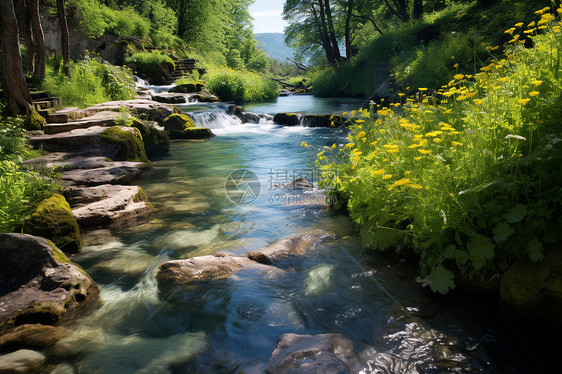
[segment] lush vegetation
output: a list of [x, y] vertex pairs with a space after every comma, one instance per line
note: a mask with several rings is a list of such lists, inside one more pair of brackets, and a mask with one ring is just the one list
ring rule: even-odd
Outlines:
[[59, 190], [59, 185], [51, 179], [55, 176], [46, 177], [36, 172], [28, 170], [21, 162], [35, 154], [28, 145], [22, 119], [14, 118], [0, 118], [0, 232], [12, 232], [18, 229], [29, 213], [38, 202]]
[[[455, 286], [454, 277], [478, 277], [488, 280], [503, 272], [517, 259], [525, 257], [538, 262], [543, 256], [543, 244], [562, 240], [562, 136], [561, 130], [562, 96], [562, 48], [560, 8], [553, 15], [547, 7], [537, 12], [541, 19], [516, 23], [504, 32], [510, 39], [505, 47], [505, 56], [496, 58], [474, 75], [458, 73], [456, 63], [448, 73], [450, 81], [435, 92], [418, 86], [414, 95], [399, 94], [400, 102], [386, 106], [373, 104], [370, 109], [355, 112], [348, 144], [341, 148], [336, 144], [318, 154], [318, 163], [325, 172], [325, 185], [335, 187], [334, 192], [342, 197], [352, 218], [361, 228], [361, 236], [365, 245], [380, 250], [412, 250], [419, 256], [422, 276], [432, 290], [445, 293]], [[533, 48], [525, 48], [525, 36], [532, 39]]]
[[260, 74], [235, 70], [227, 68], [211, 69], [204, 77], [210, 90], [218, 96], [221, 100], [226, 101], [246, 102], [255, 101], [261, 101], [272, 98], [276, 98], [278, 94], [277, 84], [272, 80], [267, 78]]
[[62, 62], [58, 57], [54, 56], [49, 60], [46, 78], [42, 85], [43, 89], [48, 91], [52, 94], [63, 98], [65, 105], [74, 106], [86, 106], [108, 101], [133, 99], [135, 95], [134, 84], [131, 71], [125, 68], [112, 65], [93, 55], [88, 55], [82, 60], [70, 64], [70, 78], [65, 75], [62, 70]]

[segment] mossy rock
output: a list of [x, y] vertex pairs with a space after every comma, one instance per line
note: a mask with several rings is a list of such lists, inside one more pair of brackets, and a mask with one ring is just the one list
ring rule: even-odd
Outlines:
[[40, 130], [42, 130], [46, 124], [46, 120], [35, 110], [31, 110], [26, 117], [26, 118], [23, 124], [24, 128], [29, 131]]
[[193, 99], [194, 99], [199, 102], [206, 103], [211, 103], [220, 102], [220, 100], [217, 96], [210, 94], [203, 93], [199, 94], [195, 94], [190, 97]]
[[189, 128], [184, 130], [183, 130], [179, 136], [178, 139], [206, 139], [211, 138], [215, 136], [210, 129], [206, 128]]
[[127, 161], [148, 162], [141, 134], [139, 130], [135, 128], [122, 128], [118, 126], [114, 126], [107, 129], [99, 135], [102, 141], [120, 146], [116, 159], [118, 161]]
[[[40, 202], [31, 214], [29, 219], [24, 222], [23, 227], [23, 232], [33, 235], [43, 237], [50, 240], [65, 253], [77, 253], [80, 249], [81, 245], [81, 241], [79, 229], [76, 218], [73, 215], [70, 206], [63, 196], [59, 194], [56, 194], [51, 197]], [[61, 257], [62, 261], [66, 258]]]
[[31, 302], [26, 309], [14, 315], [10, 322], [14, 326], [18, 326], [26, 324], [35, 324], [52, 325], [58, 322], [65, 312], [64, 308], [53, 303], [47, 302], [41, 303]]
[[509, 268], [502, 278], [500, 289], [502, 303], [507, 307], [510, 314], [518, 315], [531, 318], [531, 320], [545, 322], [547, 326], [555, 326], [562, 329], [562, 321], [560, 317], [562, 313], [562, 251], [556, 247], [545, 251], [544, 259], [536, 263], [527, 258], [521, 259]]
[[146, 155], [150, 157], [155, 156], [161, 156], [166, 154], [169, 152], [170, 144], [170, 140], [166, 132], [158, 129], [153, 126], [155, 125], [147, 124], [142, 122], [135, 118], [131, 127], [138, 129], [142, 137], [146, 154]]
[[280, 125], [291, 126], [296, 126], [300, 125], [300, 119], [298, 114], [292, 113], [279, 113], [274, 116], [274, 122]]
[[307, 115], [303, 117], [303, 125], [307, 127], [341, 127], [347, 125], [348, 121], [344, 116], [340, 115], [331, 115]]
[[186, 114], [173, 114], [166, 118], [163, 123], [164, 128], [166, 132], [168, 132], [170, 139], [182, 139], [182, 133], [185, 129], [194, 128], [196, 127], [191, 117]]

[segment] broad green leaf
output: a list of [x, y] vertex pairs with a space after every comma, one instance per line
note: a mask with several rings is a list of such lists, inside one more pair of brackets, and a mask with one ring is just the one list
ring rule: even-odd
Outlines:
[[454, 255], [456, 250], [456, 246], [454, 244], [450, 244], [452, 245], [447, 246], [444, 251], [444, 257], [448, 259], [450, 259], [454, 258]]
[[516, 223], [522, 221], [523, 219], [527, 214], [527, 206], [522, 204], [518, 204], [502, 216], [510, 223]]
[[515, 233], [515, 230], [506, 222], [501, 222], [493, 229], [494, 237], [493, 236], [494, 241], [498, 242], [502, 241], [506, 241], [509, 237], [510, 236]]
[[403, 235], [401, 232], [389, 229], [378, 228], [373, 230], [374, 247], [380, 250], [384, 250], [393, 246], [397, 244]]
[[484, 267], [486, 261], [493, 258], [494, 254], [494, 245], [489, 238], [486, 237], [479, 234], [476, 234], [467, 244], [468, 253], [471, 261], [475, 269], [479, 270]]
[[537, 261], [541, 261], [544, 257], [543, 252], [544, 249], [542, 245], [539, 241], [535, 239], [527, 245], [527, 251], [531, 260], [537, 262]]
[[440, 265], [433, 269], [429, 275], [426, 280], [430, 287], [433, 292], [438, 292], [442, 294], [446, 294], [449, 290], [455, 288], [454, 278], [454, 274], [450, 271], [440, 264]]
[[469, 258], [469, 256], [467, 252], [463, 250], [456, 250], [454, 254], [454, 258], [457, 263], [458, 267], [459, 266], [465, 265]]

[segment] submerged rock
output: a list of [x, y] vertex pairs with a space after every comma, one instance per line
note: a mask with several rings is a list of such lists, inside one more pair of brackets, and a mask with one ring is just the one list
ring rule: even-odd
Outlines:
[[252, 251], [247, 254], [250, 259], [263, 264], [273, 264], [283, 259], [293, 256], [305, 254], [308, 249], [310, 248], [321, 239], [328, 236], [326, 232], [321, 231], [311, 232], [312, 233], [299, 234], [290, 236], [270, 245], [258, 250]]
[[53, 324], [59, 321], [63, 315], [87, 301], [97, 296], [99, 289], [92, 279], [88, 276], [80, 266], [70, 262], [66, 256], [51, 242], [45, 239], [24, 234], [0, 234], [0, 256], [2, 260], [0, 264], [0, 329], [8, 325], [15, 326], [32, 323]]
[[80, 250], [81, 242], [79, 228], [76, 219], [73, 215], [70, 207], [68, 203], [62, 195], [56, 194], [51, 197], [40, 202], [23, 225], [23, 232], [32, 235], [44, 237], [52, 241], [55, 245], [66, 253], [76, 253]]
[[278, 124], [280, 125], [291, 126], [296, 126], [300, 125], [300, 117], [298, 114], [292, 113], [279, 113], [274, 115], [273, 121]]
[[36, 371], [40, 369], [46, 361], [46, 357], [42, 354], [38, 352], [30, 350], [23, 349], [15, 352], [0, 356], [0, 373], [11, 374], [24, 373], [28, 373], [32, 371]]
[[361, 368], [360, 362], [354, 350], [353, 343], [342, 335], [338, 334], [305, 335], [289, 334], [285, 334], [280, 337], [270, 359], [267, 371], [270, 374], [293, 373], [301, 373], [305, 374], [314, 373], [320, 374], [331, 373], [357, 373]]
[[209, 282], [230, 277], [236, 273], [246, 269], [255, 269], [264, 272], [270, 272], [276, 274], [282, 274], [283, 270], [270, 266], [261, 264], [244, 257], [238, 257], [225, 254], [217, 254], [210, 256], [206, 256], [196, 257], [185, 260], [170, 261], [161, 265], [156, 277], [161, 291], [167, 291], [172, 288], [179, 285], [184, 285], [196, 281]]
[[51, 346], [64, 337], [69, 332], [64, 328], [38, 324], [25, 324], [17, 327], [8, 333], [5, 334], [0, 337], [0, 352], [12, 351], [24, 348], [29, 349], [38, 349], [40, 350]]
[[79, 226], [83, 228], [90, 228], [106, 226], [119, 227], [125, 226], [137, 223], [148, 216], [152, 209], [147, 197], [143, 190], [137, 186], [107, 185], [96, 186], [98, 187], [84, 188], [69, 187], [67, 191], [72, 208], [72, 212], [76, 218]]
[[291, 182], [283, 184], [278, 185], [274, 185], [275, 188], [278, 188], [282, 190], [299, 191], [306, 190], [310, 190], [314, 188], [313, 184], [310, 182], [304, 177], [301, 177], [297, 178]]
[[555, 326], [562, 329], [562, 322], [560, 318], [562, 314], [562, 252], [558, 249], [552, 249], [545, 252], [544, 259], [539, 262], [534, 262], [526, 258], [518, 261], [502, 276], [500, 289], [502, 303], [511, 310], [509, 314], [527, 317], [536, 322], [545, 323], [549, 326]]

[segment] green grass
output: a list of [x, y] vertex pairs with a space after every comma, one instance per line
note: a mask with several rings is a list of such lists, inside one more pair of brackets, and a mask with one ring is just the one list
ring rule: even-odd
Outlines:
[[134, 83], [131, 72], [124, 68], [112, 65], [95, 56], [87, 56], [82, 60], [71, 63], [70, 72], [70, 79], [60, 71], [60, 66], [55, 56], [49, 59], [46, 78], [41, 87], [42, 90], [49, 91], [52, 95], [62, 97], [64, 105], [84, 107], [108, 101], [133, 99], [136, 93], [134, 87]]
[[25, 133], [22, 129], [23, 119], [15, 118], [0, 118], [0, 232], [12, 232], [20, 228], [22, 223], [34, 206], [43, 199], [60, 190], [60, 186], [52, 179], [54, 175], [45, 176], [29, 170], [22, 164], [22, 160], [39, 155], [29, 147]]
[[[510, 38], [504, 32], [507, 25], [512, 25], [517, 22], [530, 22], [535, 9], [550, 5], [550, 0], [504, 0], [484, 11], [477, 7], [476, 3], [451, 5], [441, 11], [425, 15], [422, 21], [399, 24], [395, 29], [385, 30], [385, 36], [378, 36], [361, 48], [359, 53], [348, 62], [336, 68], [327, 68], [312, 74], [314, 95], [329, 97], [350, 96], [370, 97], [377, 92], [379, 97], [388, 96], [396, 99], [396, 91], [412, 92], [419, 87], [436, 89], [448, 81], [448, 73], [458, 64], [457, 71], [466, 74], [475, 74], [481, 66], [486, 65], [492, 57], [489, 49], [507, 42]], [[390, 85], [390, 91], [376, 91], [385, 81]]]
[[160, 79], [164, 73], [163, 67], [167, 67], [170, 71], [174, 69], [174, 63], [171, 57], [164, 53], [159, 51], [152, 51], [150, 52], [137, 52], [125, 58], [125, 64], [133, 67], [140, 76], [149, 79]]
[[[445, 293], [455, 286], [454, 277], [479, 277], [486, 281], [504, 272], [517, 259], [542, 260], [543, 244], [562, 240], [562, 116], [562, 52], [561, 23], [543, 14], [544, 31], [526, 23], [514, 28], [504, 56], [496, 58], [474, 75], [463, 75], [454, 70], [443, 74], [454, 77], [434, 94], [423, 87], [410, 97], [401, 96], [401, 102], [385, 107], [373, 104], [371, 108], [353, 114], [350, 143], [341, 149], [336, 145], [318, 153], [318, 165], [326, 171], [324, 185], [334, 187], [353, 219], [360, 227], [364, 245], [379, 250], [411, 249], [419, 256], [421, 276], [434, 291]], [[532, 35], [534, 47], [527, 50], [514, 35]]]
[[204, 77], [208, 88], [223, 101], [248, 102], [261, 101], [278, 97], [278, 91], [276, 83], [260, 74], [244, 71], [235, 70], [228, 68], [215, 68], [209, 70]]

